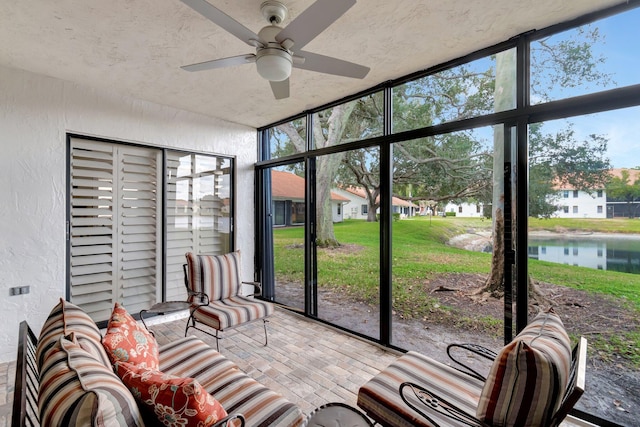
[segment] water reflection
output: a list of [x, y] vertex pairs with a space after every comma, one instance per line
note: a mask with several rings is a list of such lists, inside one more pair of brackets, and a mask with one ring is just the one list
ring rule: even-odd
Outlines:
[[635, 274], [640, 274], [640, 236], [616, 236], [591, 234], [582, 236], [567, 238], [552, 238], [530, 235], [528, 252], [529, 258], [561, 264], [585, 267], [596, 269], [617, 271]]

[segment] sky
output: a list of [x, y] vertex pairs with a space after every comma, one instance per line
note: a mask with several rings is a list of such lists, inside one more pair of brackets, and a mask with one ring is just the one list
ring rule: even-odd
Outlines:
[[[601, 70], [612, 75], [612, 80], [615, 82], [604, 88], [609, 89], [640, 83], [640, 12], [640, 8], [593, 23], [603, 37], [603, 42], [592, 48], [594, 52], [606, 58], [605, 63], [601, 64]], [[609, 140], [608, 153], [613, 168], [630, 168], [640, 166], [640, 107], [630, 108], [571, 118], [570, 122], [574, 123], [577, 136], [582, 139], [591, 134], [603, 135]], [[591, 93], [601, 88], [589, 87], [566, 92], [562, 97]]]

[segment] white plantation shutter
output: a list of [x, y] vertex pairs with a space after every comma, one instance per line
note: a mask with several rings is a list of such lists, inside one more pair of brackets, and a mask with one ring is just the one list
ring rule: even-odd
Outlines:
[[161, 175], [161, 152], [155, 149], [125, 146], [118, 148], [119, 169], [118, 178], [118, 246], [117, 250], [119, 267], [118, 275], [118, 299], [132, 314], [148, 308], [160, 299], [162, 278], [162, 201], [158, 194], [162, 194]]
[[115, 302], [120, 302], [133, 314], [158, 302], [162, 283], [161, 236], [161, 198], [157, 196], [161, 181], [161, 150], [129, 146], [72, 138], [71, 142], [70, 163], [71, 183], [69, 228], [70, 250], [70, 282], [71, 302], [80, 306], [96, 321], [107, 320]]
[[185, 166], [181, 166], [181, 158], [186, 157], [184, 153], [167, 152], [166, 162], [167, 174], [167, 195], [166, 224], [167, 239], [166, 258], [167, 288], [166, 292], [167, 300], [186, 300], [186, 289], [183, 283], [183, 270], [182, 265], [186, 262], [185, 253], [192, 251], [194, 238], [192, 228], [193, 206], [191, 199], [192, 188], [190, 180], [178, 179], [178, 174], [184, 174], [183, 170]]
[[166, 252], [167, 287], [166, 294], [167, 300], [185, 300], [186, 294], [182, 264], [186, 262], [185, 253], [190, 251], [200, 254], [222, 254], [230, 251], [230, 237], [231, 225], [229, 220], [231, 165], [230, 159], [204, 155], [167, 151], [166, 158], [167, 207], [166, 212], [167, 247]]

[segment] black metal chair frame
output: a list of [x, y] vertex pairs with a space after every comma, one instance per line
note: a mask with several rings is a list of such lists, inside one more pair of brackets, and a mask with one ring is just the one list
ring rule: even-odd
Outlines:
[[[189, 282], [187, 264], [183, 264], [184, 282], [188, 295], [188, 299], [196, 298], [200, 300], [200, 303], [190, 309], [190, 315], [187, 321], [185, 332], [185, 337], [186, 337], [190, 328], [192, 328], [204, 333], [215, 338], [216, 340], [216, 350], [220, 352], [219, 345], [219, 340], [224, 338], [218, 334], [225, 330], [215, 328], [215, 334], [196, 326], [196, 320], [193, 314], [201, 307], [205, 307], [209, 305], [209, 297], [206, 293], [194, 291], [190, 289]], [[243, 284], [248, 284], [254, 286], [254, 293], [247, 296], [252, 296], [259, 293], [261, 294], [261, 284], [258, 282], [240, 282]], [[266, 318], [255, 320], [262, 320], [265, 334], [265, 342], [264, 346], [268, 346], [268, 341], [267, 324], [269, 320]], [[253, 321], [242, 323], [242, 325], [253, 322]], [[226, 329], [231, 329], [231, 327]]]

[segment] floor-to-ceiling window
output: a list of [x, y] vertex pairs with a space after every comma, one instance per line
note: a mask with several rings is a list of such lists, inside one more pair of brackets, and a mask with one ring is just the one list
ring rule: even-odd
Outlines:
[[[640, 231], [635, 223], [640, 212], [640, 180], [636, 124], [640, 106], [638, 22], [640, 9], [625, 5], [551, 28], [531, 32], [415, 75], [385, 84], [383, 91], [359, 95], [261, 130], [263, 144], [259, 172], [286, 162], [300, 164], [300, 175], [307, 179], [305, 231], [298, 234], [306, 250], [305, 261], [306, 313], [392, 347], [418, 350], [425, 342], [437, 345], [466, 336], [497, 346], [511, 339], [541, 307], [552, 306], [562, 316], [573, 339], [584, 334], [590, 341], [589, 390], [577, 409], [625, 425], [633, 425], [632, 404], [640, 389], [638, 366], [640, 358], [640, 287], [635, 249]], [[270, 151], [266, 133], [282, 132], [291, 137], [290, 124], [304, 120], [304, 129], [297, 127], [298, 149]], [[323, 315], [322, 291], [327, 284], [351, 319]], [[333, 241], [359, 250], [326, 251]], [[377, 333], [360, 326], [376, 322]], [[330, 217], [332, 235], [322, 231]], [[378, 306], [362, 311], [358, 303]], [[338, 196], [347, 198], [337, 211]], [[370, 267], [371, 259], [378, 258], [380, 264]]]

